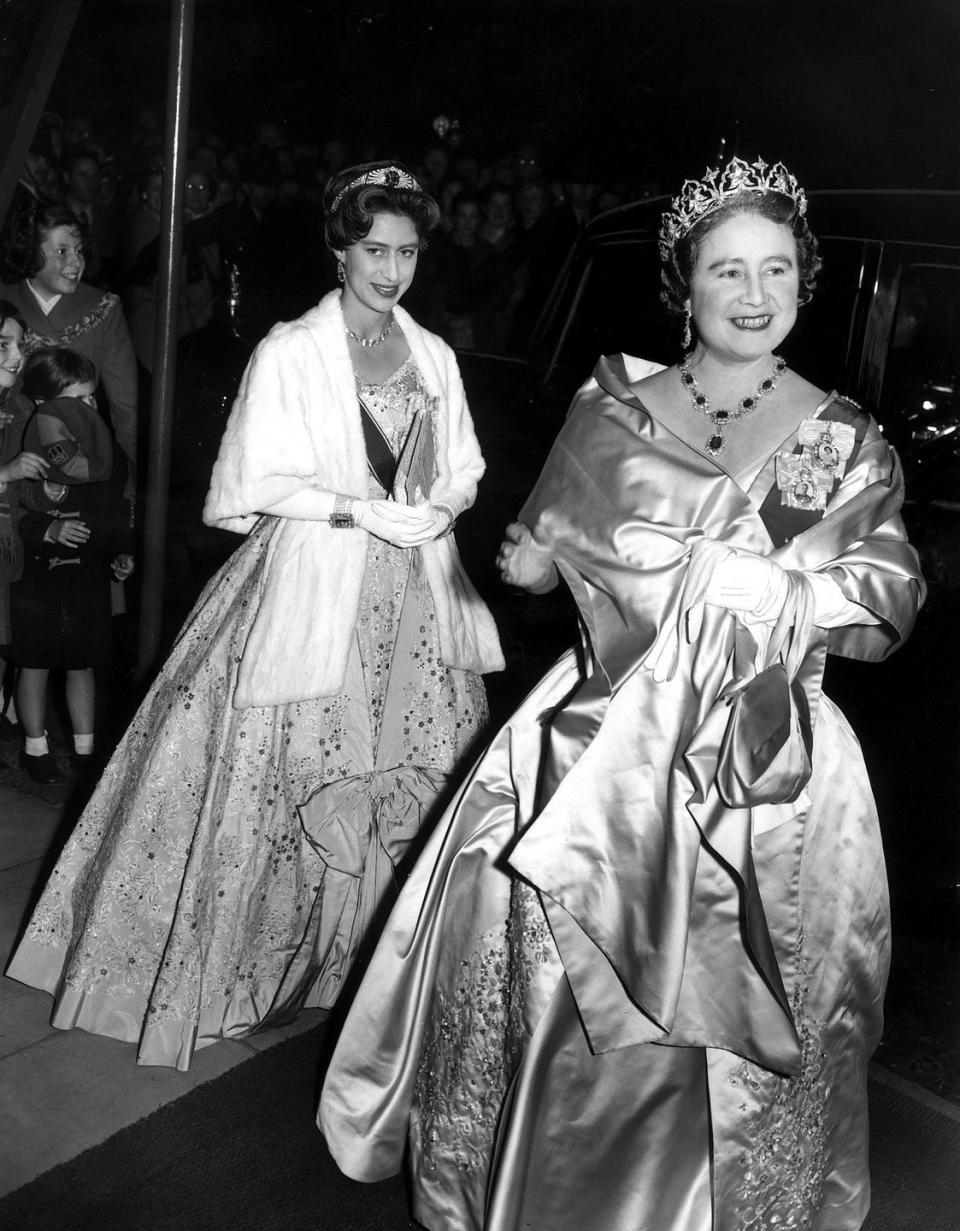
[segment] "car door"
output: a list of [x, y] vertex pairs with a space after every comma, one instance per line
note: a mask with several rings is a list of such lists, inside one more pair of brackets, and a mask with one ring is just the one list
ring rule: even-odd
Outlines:
[[885, 245], [873, 322], [863, 353], [864, 385], [876, 392], [876, 413], [881, 426], [901, 456], [908, 485], [904, 516], [913, 542], [920, 552], [927, 580], [940, 592], [960, 587], [960, 248], [892, 243]]

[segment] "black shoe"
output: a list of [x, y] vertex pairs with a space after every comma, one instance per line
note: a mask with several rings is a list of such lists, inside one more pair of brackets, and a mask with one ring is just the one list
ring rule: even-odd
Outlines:
[[70, 754], [70, 759], [71, 767], [74, 771], [81, 772], [88, 772], [94, 764], [95, 753], [79, 753], [74, 750]]
[[28, 755], [25, 751], [21, 751], [20, 758], [20, 763], [32, 780], [40, 784], [49, 785], [63, 783], [64, 777], [57, 766], [53, 755], [49, 753], [38, 755]]

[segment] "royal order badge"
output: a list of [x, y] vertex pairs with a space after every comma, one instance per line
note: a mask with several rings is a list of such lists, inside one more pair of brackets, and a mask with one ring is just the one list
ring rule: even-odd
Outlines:
[[848, 424], [830, 420], [813, 418], [801, 421], [798, 434], [801, 453], [779, 453], [776, 459], [776, 475], [782, 505], [789, 508], [810, 511], [823, 511], [834, 485], [842, 478], [846, 462], [852, 454], [856, 437], [854, 428]]

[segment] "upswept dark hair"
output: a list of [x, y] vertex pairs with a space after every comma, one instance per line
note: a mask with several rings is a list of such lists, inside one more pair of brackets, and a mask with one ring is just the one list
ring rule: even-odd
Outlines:
[[85, 242], [88, 238], [88, 227], [85, 219], [80, 219], [67, 205], [38, 203], [29, 206], [19, 212], [5, 241], [2, 254], [2, 274], [4, 282], [13, 283], [35, 276], [44, 266], [45, 260], [40, 247], [48, 234], [58, 227], [64, 226], [77, 231]]
[[34, 402], [41, 403], [60, 397], [65, 389], [75, 384], [90, 382], [96, 384], [98, 378], [96, 367], [88, 357], [65, 347], [50, 347], [37, 350], [28, 357], [22, 372], [22, 387], [25, 394]]
[[0, 329], [9, 320], [13, 320], [19, 324], [25, 334], [27, 330], [27, 327], [18, 307], [8, 300], [0, 298]]
[[[405, 188], [386, 185], [366, 184], [348, 188], [353, 181], [370, 172], [394, 167], [409, 174], [403, 164], [388, 160], [364, 163], [343, 170], [329, 180], [324, 193], [324, 238], [330, 250], [341, 250], [358, 242], [368, 235], [376, 215], [386, 213], [406, 216], [413, 222], [422, 246], [440, 221], [439, 207], [433, 197], [421, 188]], [[333, 206], [342, 191], [344, 197]]]
[[698, 259], [699, 245], [711, 231], [729, 218], [738, 214], [753, 213], [789, 228], [797, 243], [799, 283], [798, 304], [805, 304], [812, 298], [822, 261], [818, 254], [818, 242], [792, 199], [784, 194], [773, 192], [762, 193], [742, 192], [731, 198], [713, 213], [704, 218], [676, 243], [661, 270], [662, 289], [661, 298], [672, 314], [683, 316], [690, 289], [690, 280]]

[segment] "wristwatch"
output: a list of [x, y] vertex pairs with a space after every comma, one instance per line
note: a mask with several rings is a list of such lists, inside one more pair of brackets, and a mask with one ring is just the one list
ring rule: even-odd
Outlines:
[[335, 499], [333, 510], [328, 519], [331, 527], [335, 529], [346, 529], [355, 528], [356, 524], [353, 515], [353, 500], [349, 497], [337, 495]]

